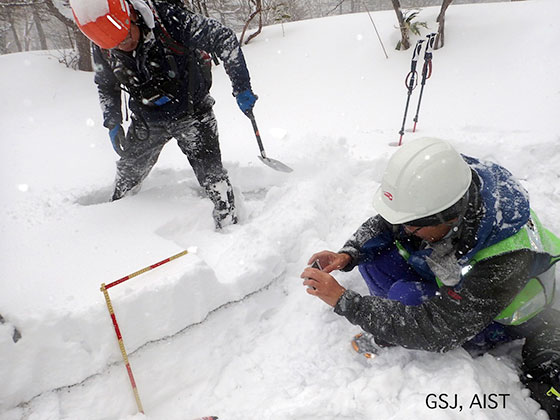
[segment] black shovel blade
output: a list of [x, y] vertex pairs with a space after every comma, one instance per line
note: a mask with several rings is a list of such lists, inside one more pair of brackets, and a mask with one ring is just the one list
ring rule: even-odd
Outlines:
[[293, 171], [294, 170], [281, 162], [277, 160], [266, 157], [260, 156], [257, 157], [266, 165], [278, 171], [289, 173]]

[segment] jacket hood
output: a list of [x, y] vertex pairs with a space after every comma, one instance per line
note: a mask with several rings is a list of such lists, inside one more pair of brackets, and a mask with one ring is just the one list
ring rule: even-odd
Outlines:
[[530, 210], [529, 197], [527, 192], [507, 169], [497, 164], [466, 156], [462, 156], [465, 160], [478, 175], [481, 181], [480, 193], [484, 209], [484, 213], [476, 235], [476, 245], [466, 256], [470, 258], [479, 251], [517, 233], [527, 222], [530, 216]]

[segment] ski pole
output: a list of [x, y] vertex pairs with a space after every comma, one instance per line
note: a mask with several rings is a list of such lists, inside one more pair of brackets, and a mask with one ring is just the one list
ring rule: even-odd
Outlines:
[[427, 42], [424, 57], [424, 62], [422, 72], [421, 90], [420, 91], [417, 107], [416, 114], [413, 120], [414, 122], [413, 132], [415, 132], [416, 127], [418, 120], [419, 113], [423, 92], [425, 86], [426, 80], [430, 78], [432, 73], [432, 65], [433, 47], [435, 42], [436, 32], [431, 34], [427, 35]]
[[407, 76], [405, 80], [405, 85], [408, 91], [407, 93], [407, 97], [401, 130], [399, 131], [400, 137], [398, 145], [399, 147], [402, 143], [402, 139], [404, 134], [404, 130], [406, 121], [407, 113], [411, 95], [413, 90], [417, 84], [416, 76], [417, 76], [416, 68], [419, 54], [422, 48], [422, 44], [425, 40], [418, 40], [414, 48], [413, 55], [411, 63], [411, 69]]
[[379, 41], [381, 45], [386, 58], [387, 59], [389, 58], [385, 49], [384, 45], [382, 41], [379, 33], [371, 15], [371, 14], [368, 9], [364, 3], [364, 1], [362, 0], [361, 2], [368, 15], [371, 22], [377, 35]]

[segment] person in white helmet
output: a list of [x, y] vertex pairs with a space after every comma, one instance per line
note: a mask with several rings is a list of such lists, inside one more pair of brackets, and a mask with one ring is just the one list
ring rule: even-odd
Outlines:
[[[186, 155], [198, 181], [214, 204], [213, 218], [217, 229], [237, 222], [233, 191], [227, 173], [222, 164], [216, 119], [213, 110], [214, 100], [209, 93], [211, 85], [210, 54], [214, 54], [221, 59], [232, 84], [233, 93], [241, 110], [247, 115], [251, 112], [257, 98], [251, 90], [250, 78], [242, 51], [234, 32], [217, 21], [188, 11], [176, 1], [152, 0], [71, 0], [70, 4], [79, 29], [94, 43], [93, 56], [95, 67], [95, 80], [103, 113], [104, 126], [108, 129], [113, 148], [119, 155], [113, 200], [117, 200], [138, 189], [157, 161], [162, 148], [171, 138], [175, 138], [182, 152]], [[131, 122], [127, 132], [123, 130], [122, 92], [126, 92], [131, 113]]]
[[[552, 419], [558, 419], [560, 407], [560, 311], [551, 307], [554, 301], [556, 263], [560, 258], [560, 240], [543, 227], [529, 205], [528, 194], [507, 170], [499, 165], [459, 154], [450, 143], [439, 139], [425, 138], [407, 143], [394, 153], [389, 161], [380, 186], [374, 197], [374, 206], [378, 214], [367, 220], [351, 237], [338, 252], [321, 251], [309, 258], [309, 265], [318, 260], [322, 270], [308, 266], [301, 275], [308, 293], [321, 299], [334, 308], [335, 312], [362, 328], [366, 333], [356, 337], [352, 344], [356, 350], [370, 356], [381, 347], [394, 346], [438, 352], [448, 351], [462, 346], [473, 353], [483, 352], [502, 342], [525, 337], [521, 378]], [[357, 265], [372, 295], [364, 296], [339, 284], [330, 273], [335, 270], [350, 271]]]

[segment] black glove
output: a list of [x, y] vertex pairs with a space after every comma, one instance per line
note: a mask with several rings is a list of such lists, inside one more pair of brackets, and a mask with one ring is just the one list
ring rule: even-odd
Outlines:
[[121, 125], [117, 125], [109, 131], [110, 138], [114, 149], [117, 154], [121, 157], [125, 155], [126, 143], [126, 137], [123, 129]]

